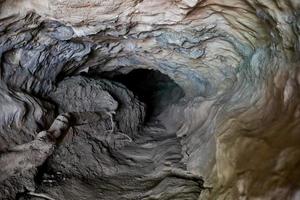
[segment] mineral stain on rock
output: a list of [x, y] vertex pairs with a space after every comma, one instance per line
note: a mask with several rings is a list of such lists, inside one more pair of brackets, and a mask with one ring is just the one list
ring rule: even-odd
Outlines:
[[112, 0], [74, 1], [0, 0], [0, 200], [30, 200], [45, 199], [52, 200], [93, 199], [114, 200], [225, 200], [230, 199], [299, 200], [300, 126], [300, 77], [298, 68], [300, 63], [300, 3], [296, 0], [235, 0], [231, 1], [213, 0], [142, 0]]

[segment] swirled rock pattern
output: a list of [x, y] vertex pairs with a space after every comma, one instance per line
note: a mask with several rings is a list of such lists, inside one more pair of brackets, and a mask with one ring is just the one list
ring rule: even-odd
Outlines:
[[[244, 200], [248, 199], [277, 200], [287, 199], [300, 200], [300, 103], [300, 2], [296, 0], [196, 0], [51, 0], [0, 0], [0, 169], [10, 177], [0, 181], [0, 199], [60, 199], [151, 200], [235, 199]], [[66, 134], [54, 142], [46, 140], [45, 145], [53, 145], [52, 153], [40, 154], [41, 146], [28, 150], [27, 146], [35, 141], [38, 133], [49, 128], [55, 117], [62, 113], [70, 115], [70, 128]], [[17, 163], [13, 172], [7, 166], [20, 157], [23, 163]], [[26, 159], [31, 167], [22, 170], [17, 167], [26, 165]]]

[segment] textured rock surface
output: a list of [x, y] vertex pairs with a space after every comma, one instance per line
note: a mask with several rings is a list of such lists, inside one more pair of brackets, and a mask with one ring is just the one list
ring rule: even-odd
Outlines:
[[[16, 173], [0, 183], [0, 199], [37, 199], [42, 198], [65, 199], [160, 199], [242, 199], [299, 199], [300, 129], [299, 87], [300, 81], [299, 67], [300, 61], [300, 4], [298, 0], [235, 0], [231, 1], [217, 0], [112, 0], [74, 1], [2, 0], [0, 10], [0, 134], [1, 168], [5, 168], [10, 162], [4, 163], [12, 149], [34, 141], [38, 132], [48, 129], [57, 115], [66, 111], [72, 116], [71, 127], [65, 137], [56, 142], [55, 149], [43, 164], [37, 161], [34, 168], [21, 173]], [[28, 155], [26, 149], [19, 148], [20, 155]]]

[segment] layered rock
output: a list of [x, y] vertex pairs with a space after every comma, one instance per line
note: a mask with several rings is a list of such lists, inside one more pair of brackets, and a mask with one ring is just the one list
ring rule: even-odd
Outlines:
[[[15, 146], [31, 141], [39, 131], [46, 130], [59, 113], [68, 112], [74, 117], [70, 130], [64, 138], [58, 142], [55, 151], [37, 171], [29, 182], [34, 185], [36, 193], [42, 193], [56, 199], [299, 199], [299, 174], [297, 170], [299, 163], [299, 85], [300, 77], [298, 73], [299, 57], [300, 4], [295, 0], [258, 1], [246, 0], [224, 1], [172, 0], [142, 1], [133, 0], [81, 1], [26, 1], [1, 1], [0, 45], [1, 65], [0, 145], [1, 152], [6, 152]], [[24, 188], [16, 187], [11, 183], [5, 190], [15, 190], [9, 198], [31, 198]], [[23, 185], [29, 184], [27, 178]]]

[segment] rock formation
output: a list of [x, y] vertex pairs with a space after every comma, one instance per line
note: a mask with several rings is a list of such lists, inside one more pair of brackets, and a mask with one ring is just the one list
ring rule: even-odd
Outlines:
[[83, 199], [88, 200], [235, 200], [259, 199], [264, 200], [296, 200], [300, 199], [300, 87], [300, 16], [300, 0], [89, 0], [0, 0], [0, 189], [0, 200], [36, 200], [40, 199], [61, 200]]

